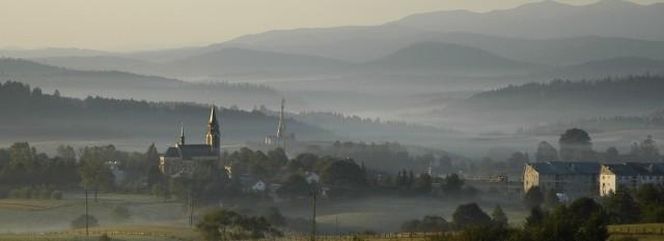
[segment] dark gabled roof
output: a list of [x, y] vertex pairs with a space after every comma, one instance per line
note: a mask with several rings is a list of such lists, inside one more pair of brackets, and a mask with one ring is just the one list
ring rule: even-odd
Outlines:
[[598, 174], [600, 171], [600, 164], [592, 162], [539, 162], [530, 164], [539, 174], [560, 175], [569, 175], [576, 174], [589, 175]]
[[191, 159], [197, 157], [205, 157], [218, 156], [218, 154], [209, 146], [205, 144], [192, 144], [194, 145], [188, 144], [190, 145], [179, 145], [175, 147], [169, 147], [164, 155], [167, 157], [179, 157], [183, 159]]
[[617, 175], [626, 176], [638, 176], [636, 175], [647, 176], [664, 175], [664, 163], [639, 163], [629, 162], [631, 163], [611, 164], [605, 164], [611, 171]]
[[166, 151], [164, 156], [167, 157], [180, 157], [180, 152], [178, 148], [176, 147], [169, 147]]
[[628, 165], [625, 163], [622, 163], [618, 164], [605, 164], [606, 167], [612, 172], [617, 175], [624, 176], [635, 176], [639, 175], [639, 172], [630, 165]]

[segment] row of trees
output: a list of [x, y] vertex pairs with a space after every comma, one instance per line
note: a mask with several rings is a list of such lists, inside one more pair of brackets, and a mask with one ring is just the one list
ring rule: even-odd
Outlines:
[[652, 136], [649, 136], [640, 142], [634, 142], [631, 147], [630, 153], [622, 156], [615, 147], [610, 147], [603, 153], [598, 153], [593, 150], [591, 137], [585, 130], [574, 128], [568, 130], [560, 136], [558, 144], [560, 148], [559, 152], [553, 145], [545, 141], [540, 142], [537, 148], [536, 157], [536, 161], [541, 162], [562, 160], [565, 161], [591, 161], [602, 160], [607, 162], [630, 161], [642, 161], [647, 162], [660, 161], [662, 158], [659, 152], [656, 142]]
[[502, 208], [498, 204], [494, 209], [490, 217], [487, 213], [486, 213], [475, 203], [469, 203], [458, 206], [452, 215], [453, 221], [449, 222], [441, 216], [425, 216], [423, 219], [419, 220], [418, 219], [405, 222], [401, 228], [402, 232], [419, 232], [438, 233], [469, 228], [476, 226], [491, 226], [508, 227], [508, 219]]
[[[603, 206], [588, 198], [581, 198], [568, 205], [559, 205], [549, 211], [543, 210], [537, 207], [532, 209], [522, 228], [515, 228], [505, 225], [507, 221], [502, 210], [498, 206], [494, 211], [492, 217], [485, 213], [475, 204], [466, 204], [459, 206], [453, 215], [453, 222], [446, 225], [443, 218], [426, 218], [419, 222], [418, 228], [435, 227], [444, 227], [444, 231], [454, 230], [456, 232], [447, 232], [431, 238], [432, 241], [483, 241], [487, 240], [498, 241], [557, 241], [564, 240], [587, 241], [603, 241], [608, 238], [607, 223], [607, 212]], [[404, 225], [407, 231], [412, 225], [412, 221]], [[418, 231], [423, 229], [414, 229]], [[441, 231], [436, 229], [432, 230]]]

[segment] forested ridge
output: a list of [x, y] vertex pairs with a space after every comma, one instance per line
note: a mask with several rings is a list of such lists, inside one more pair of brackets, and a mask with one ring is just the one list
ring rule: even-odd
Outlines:
[[[3, 126], [0, 133], [20, 135], [56, 134], [66, 136], [91, 136], [102, 137], [106, 135], [113, 137], [125, 135], [144, 135], [159, 137], [175, 135], [179, 123], [183, 122], [198, 134], [204, 131], [210, 106], [201, 104], [180, 102], [153, 102], [129, 99], [116, 99], [90, 96], [84, 99], [73, 98], [60, 96], [58, 90], [51, 94], [44, 93], [40, 88], [32, 88], [28, 85], [18, 82], [8, 81], [0, 85], [0, 112], [4, 114], [0, 121]], [[259, 140], [264, 136], [273, 132], [277, 122], [276, 118], [265, 114], [259, 111], [246, 111], [233, 108], [220, 108], [221, 112], [220, 119], [224, 133], [224, 137]], [[292, 121], [289, 126], [291, 130], [312, 135], [326, 135], [326, 133], [318, 128]]]
[[601, 80], [582, 80], [578, 81], [564, 80], [554, 80], [547, 83], [530, 83], [522, 85], [511, 85], [507, 87], [480, 93], [473, 96], [466, 101], [467, 104], [485, 107], [504, 109], [527, 109], [550, 108], [613, 108], [636, 108], [640, 110], [656, 109], [664, 105], [664, 98], [661, 98], [661, 92], [664, 88], [664, 77], [660, 76], [641, 75], [616, 78], [609, 78]]

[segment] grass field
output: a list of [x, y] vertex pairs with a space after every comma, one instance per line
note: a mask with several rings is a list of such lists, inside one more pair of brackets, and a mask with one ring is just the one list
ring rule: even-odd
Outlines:
[[[107, 234], [115, 241], [194, 241], [201, 240], [199, 235], [192, 228], [169, 226], [132, 225], [130, 226], [123, 226], [96, 228], [90, 229], [90, 236], [86, 239], [85, 231], [81, 229], [58, 232], [38, 233], [8, 234], [0, 234], [0, 240], [5, 241], [87, 241], [98, 240], [99, 236], [103, 234]], [[610, 240], [615, 240], [624, 236], [636, 237], [640, 241], [660, 241], [664, 240], [664, 235], [656, 234], [660, 228], [664, 227], [664, 224], [636, 224], [634, 225], [615, 225], [609, 226], [610, 233], [612, 234]], [[374, 236], [357, 236], [366, 241], [424, 241], [426, 238], [419, 236], [412, 237], [407, 234], [381, 234]], [[353, 236], [321, 236], [316, 239], [323, 241], [353, 241]], [[283, 238], [271, 239], [268, 240], [283, 241], [289, 240], [296, 241], [305, 241], [310, 239], [306, 236], [288, 236]], [[625, 233], [628, 229], [630, 233]]]
[[[65, 196], [64, 200], [32, 200], [0, 199], [0, 233], [16, 233], [29, 232], [34, 233], [60, 231], [70, 229], [70, 222], [84, 213], [84, 200], [83, 195], [71, 194]], [[150, 196], [141, 195], [101, 194], [97, 203], [90, 199], [89, 204], [89, 213], [99, 220], [100, 226], [156, 224], [174, 226], [186, 226], [186, 214], [184, 206], [179, 203], [171, 201], [167, 202]], [[112, 209], [119, 205], [125, 206], [129, 209], [131, 217], [127, 220], [117, 220], [113, 218]]]

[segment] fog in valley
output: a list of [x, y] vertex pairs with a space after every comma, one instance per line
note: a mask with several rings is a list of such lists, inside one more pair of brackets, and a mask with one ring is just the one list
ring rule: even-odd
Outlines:
[[[0, 236], [51, 232], [55, 235], [82, 235], [82, 211], [88, 189], [88, 205], [99, 227], [148, 227], [201, 228], [209, 211], [232, 210], [242, 217], [264, 216], [270, 224], [291, 235], [312, 233], [312, 196], [316, 202], [316, 231], [327, 234], [360, 233], [431, 232], [417, 225], [443, 217], [446, 231], [461, 227], [454, 215], [463, 204], [473, 203], [490, 215], [498, 209], [509, 218], [508, 226], [521, 228], [533, 214], [524, 191], [524, 165], [548, 161], [617, 162], [662, 162], [659, 152], [664, 146], [664, 2], [604, 0], [594, 2], [523, 1], [518, 4], [492, 5], [455, 5], [420, 12], [416, 2], [395, 19], [390, 12], [377, 12], [375, 20], [340, 25], [325, 22], [328, 18], [292, 26], [280, 21], [271, 25], [283, 27], [259, 31], [246, 22], [246, 31], [238, 35], [241, 24], [225, 23], [215, 29], [197, 26], [202, 32], [227, 31], [210, 40], [189, 32], [191, 39], [174, 45], [171, 40], [144, 48], [116, 49], [100, 42], [97, 48], [81, 36], [81, 46], [45, 45], [29, 41], [21, 49], [21, 33], [12, 28], [6, 43], [0, 39], [0, 47]], [[117, 36], [120, 44], [144, 45], [148, 32], [130, 36]], [[201, 155], [169, 167], [170, 158]], [[543, 193], [542, 203], [549, 202], [554, 194]], [[186, 161], [204, 163], [188, 169]]]

